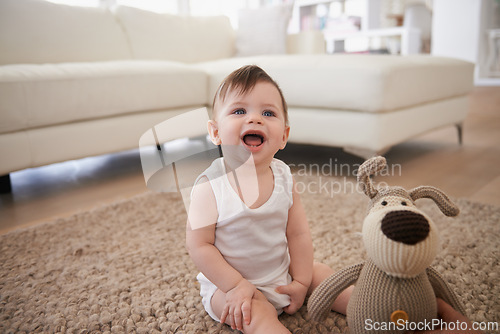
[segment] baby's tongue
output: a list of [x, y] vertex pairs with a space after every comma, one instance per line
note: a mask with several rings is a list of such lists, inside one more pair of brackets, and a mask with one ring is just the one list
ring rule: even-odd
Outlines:
[[246, 144], [252, 146], [257, 146], [261, 144], [262, 142], [262, 141], [261, 137], [254, 135], [246, 135], [244, 138], [245, 145]]

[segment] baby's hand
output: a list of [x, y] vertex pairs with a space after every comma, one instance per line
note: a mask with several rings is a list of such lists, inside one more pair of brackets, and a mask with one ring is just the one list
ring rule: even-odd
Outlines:
[[303, 305], [308, 289], [309, 288], [298, 281], [294, 280], [290, 284], [282, 286], [276, 287], [275, 291], [281, 294], [285, 294], [289, 295], [291, 301], [289, 305], [282, 310], [289, 314], [293, 314]]
[[232, 329], [237, 329], [241, 331], [243, 328], [243, 320], [249, 326], [251, 319], [251, 307], [252, 299], [257, 290], [253, 284], [244, 279], [242, 279], [235, 287], [226, 293], [226, 302], [221, 317], [221, 322], [225, 323], [227, 318], [229, 319]]

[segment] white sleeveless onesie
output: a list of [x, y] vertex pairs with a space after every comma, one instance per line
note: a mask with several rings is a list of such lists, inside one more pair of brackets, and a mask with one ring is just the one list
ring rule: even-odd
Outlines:
[[[279, 314], [290, 302], [289, 296], [275, 292], [275, 288], [281, 285], [287, 285], [292, 281], [288, 272], [290, 261], [286, 236], [286, 230], [288, 218], [288, 211], [293, 203], [292, 191], [293, 185], [292, 175], [288, 166], [278, 159], [273, 159], [271, 166], [274, 178], [274, 189], [268, 200], [258, 208], [251, 209], [247, 207], [230, 184], [226, 174], [223, 158], [219, 158], [214, 161], [211, 166], [200, 175], [196, 182], [203, 176], [207, 177], [215, 196], [218, 214], [215, 233], [215, 245], [228, 263], [239, 272], [243, 277], [256, 286], [276, 308]], [[205, 310], [215, 321], [221, 321], [211, 308], [211, 298], [218, 288], [200, 272], [197, 277], [200, 284], [200, 293]]]

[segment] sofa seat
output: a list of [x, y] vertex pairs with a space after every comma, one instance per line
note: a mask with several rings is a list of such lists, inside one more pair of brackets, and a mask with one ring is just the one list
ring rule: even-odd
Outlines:
[[197, 106], [206, 104], [207, 88], [207, 74], [200, 70], [178, 62], [166, 61], [130, 61], [76, 63], [13, 65], [3, 66], [0, 72], [0, 112], [2, 122], [0, 122], [0, 133], [11, 132], [80, 121], [111, 117], [138, 112], [172, 109], [189, 106]]
[[468, 93], [472, 87], [470, 79], [473, 69], [472, 64], [459, 60], [421, 55], [398, 57], [383, 55], [328, 55], [273, 55], [228, 59], [199, 64], [197, 67], [209, 73], [209, 96], [213, 97], [218, 86], [225, 76], [236, 68], [248, 64], [256, 64], [265, 69], [281, 86], [289, 107], [318, 108], [379, 113], [393, 111], [426, 103], [463, 95]]

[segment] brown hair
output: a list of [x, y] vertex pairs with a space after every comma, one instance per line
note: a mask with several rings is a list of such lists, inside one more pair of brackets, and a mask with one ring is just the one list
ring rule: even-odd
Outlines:
[[285, 124], [288, 125], [288, 111], [286, 102], [283, 93], [278, 85], [263, 69], [255, 65], [246, 65], [234, 71], [225, 78], [220, 85], [214, 97], [212, 109], [213, 111], [213, 117], [215, 118], [217, 102], [224, 101], [229, 91], [237, 90], [240, 95], [252, 90], [258, 82], [265, 82], [270, 83], [276, 87], [280, 95], [285, 119]]

